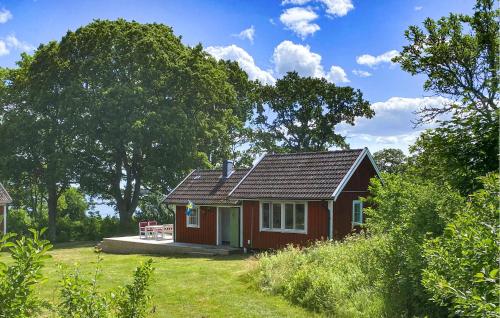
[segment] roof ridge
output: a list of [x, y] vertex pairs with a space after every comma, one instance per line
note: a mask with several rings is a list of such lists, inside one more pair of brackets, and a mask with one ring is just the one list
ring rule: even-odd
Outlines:
[[315, 151], [299, 152], [277, 153], [268, 153], [267, 156], [276, 156], [295, 155], [305, 155], [312, 154], [331, 153], [350, 152], [358, 151], [362, 151], [365, 149], [363, 148], [358, 148], [354, 149], [350, 149], [332, 150]]

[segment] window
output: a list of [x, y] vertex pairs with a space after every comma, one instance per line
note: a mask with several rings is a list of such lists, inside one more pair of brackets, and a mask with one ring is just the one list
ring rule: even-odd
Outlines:
[[361, 201], [359, 200], [354, 200], [353, 203], [353, 212], [352, 221], [353, 225], [361, 225], [363, 222], [363, 206]]
[[200, 212], [199, 207], [195, 207], [191, 212], [192, 213], [188, 216], [186, 216], [186, 226], [188, 227], [192, 227], [199, 228], [199, 222]]
[[273, 222], [272, 223], [272, 228], [276, 228], [277, 229], [281, 228], [281, 219], [282, 221], [281, 214], [281, 204], [277, 204], [276, 203], [272, 204], [272, 218]]
[[282, 202], [263, 202], [261, 205], [261, 230], [267, 231], [290, 232], [306, 233], [306, 222], [307, 216], [306, 203]]
[[262, 206], [262, 219], [261, 223], [263, 228], [270, 228], [270, 221], [269, 223], [270, 217], [270, 203], [263, 203]]

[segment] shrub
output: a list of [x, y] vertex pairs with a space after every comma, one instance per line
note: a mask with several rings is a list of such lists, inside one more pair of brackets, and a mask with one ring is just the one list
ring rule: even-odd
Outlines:
[[107, 294], [100, 292], [97, 287], [98, 278], [101, 272], [100, 263], [102, 259], [99, 257], [94, 277], [90, 280], [82, 277], [77, 266], [73, 274], [64, 274], [60, 284], [61, 286], [61, 302], [58, 307], [60, 317], [75, 318], [105, 318], [109, 317], [132, 318], [143, 318], [147, 316], [150, 300], [148, 289], [153, 268], [151, 259], [137, 267], [134, 273], [134, 282], [118, 289], [114, 293]]
[[441, 317], [446, 314], [443, 308], [430, 301], [430, 296], [422, 285], [422, 271], [426, 266], [426, 261], [423, 254], [423, 245], [426, 238], [433, 238], [442, 234], [447, 222], [452, 219], [454, 213], [464, 205], [464, 200], [457, 192], [446, 186], [438, 186], [430, 182], [417, 179], [408, 175], [397, 175], [383, 174], [384, 184], [378, 179], [373, 179], [370, 187], [371, 197], [367, 200], [371, 208], [366, 208], [368, 230], [376, 235], [386, 235], [388, 245], [388, 253], [381, 266], [384, 270], [384, 280], [386, 297], [395, 300], [390, 302], [391, 306], [397, 306], [392, 310], [410, 316], [418, 316], [425, 315]]
[[71, 274], [64, 273], [60, 283], [60, 292], [62, 300], [58, 307], [58, 312], [61, 317], [74, 318], [102, 318], [111, 317], [110, 308], [110, 297], [100, 293], [97, 289], [97, 279], [100, 273], [100, 263], [102, 259], [99, 256], [94, 277], [91, 281], [81, 276], [78, 268]]
[[150, 297], [148, 294], [148, 289], [153, 269], [152, 264], [152, 259], [149, 259], [148, 261], [137, 268], [134, 273], [134, 282], [125, 286], [124, 288], [120, 289], [116, 302], [116, 306], [117, 316], [121, 318], [143, 318], [147, 316], [147, 311], [150, 301]]
[[272, 253], [264, 253], [258, 256], [258, 265], [253, 274], [260, 288], [268, 292], [281, 294], [294, 303], [314, 311], [321, 312], [338, 317], [379, 317], [388, 315], [378, 281], [381, 275], [380, 259], [384, 257], [385, 251], [385, 238], [381, 237], [364, 238], [359, 235], [348, 239], [344, 242], [319, 242], [310, 247], [302, 249], [290, 246], [283, 250]]
[[12, 234], [3, 235], [0, 239], [0, 250], [4, 249], [8, 249], [15, 264], [8, 266], [7, 264], [0, 262], [0, 317], [13, 317], [20, 318], [36, 316], [46, 304], [45, 304], [34, 295], [34, 289], [36, 285], [42, 278], [41, 269], [43, 265], [43, 260], [49, 257], [46, 253], [52, 247], [48, 241], [40, 239], [40, 235], [43, 234], [43, 230], [39, 232], [31, 229], [32, 237], [22, 237], [13, 243], [8, 240], [16, 236]]
[[454, 219], [446, 226], [443, 236], [428, 240], [424, 246], [424, 255], [428, 265], [423, 274], [423, 284], [430, 293], [435, 301], [451, 307], [456, 315], [472, 317], [500, 317], [498, 302], [500, 296], [498, 267], [500, 253], [499, 200], [499, 174], [491, 174], [486, 177], [481, 179], [485, 188], [474, 193], [464, 209], [459, 210]]

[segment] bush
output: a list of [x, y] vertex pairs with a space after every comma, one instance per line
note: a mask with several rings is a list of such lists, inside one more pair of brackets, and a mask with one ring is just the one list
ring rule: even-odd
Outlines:
[[54, 317], [55, 313], [62, 318], [105, 318], [109, 317], [132, 318], [141, 318], [146, 317], [150, 305], [149, 300], [148, 289], [153, 268], [151, 259], [137, 268], [134, 274], [134, 282], [122, 288], [118, 288], [115, 293], [105, 294], [98, 291], [97, 284], [100, 273], [100, 256], [94, 277], [90, 280], [81, 276], [77, 267], [72, 275], [64, 273], [60, 283], [61, 303], [57, 306], [40, 300], [34, 293], [36, 286], [43, 278], [41, 271], [44, 259], [48, 257], [47, 253], [52, 246], [45, 240], [41, 240], [40, 236], [44, 230], [40, 231], [30, 230], [32, 237], [22, 237], [14, 242], [8, 242], [17, 235], [11, 234], [0, 236], [0, 250], [7, 249], [14, 261], [13, 265], [8, 265], [0, 261], [0, 318], [25, 318], [39, 316], [43, 309], [47, 309], [50, 317]]
[[442, 235], [447, 222], [453, 218], [455, 211], [464, 206], [464, 200], [457, 192], [446, 186], [438, 186], [430, 182], [417, 179], [408, 175], [397, 175], [383, 174], [384, 184], [378, 179], [373, 179], [370, 187], [371, 197], [367, 200], [371, 208], [366, 208], [368, 230], [376, 235], [386, 235], [388, 245], [388, 254], [381, 265], [384, 270], [384, 279], [386, 298], [392, 298], [391, 306], [397, 306], [392, 311], [401, 313], [407, 316], [421, 316], [425, 315], [441, 317], [446, 314], [445, 309], [430, 301], [430, 295], [422, 285], [422, 271], [427, 265], [423, 253], [423, 245], [426, 238], [432, 238]]
[[0, 251], [4, 249], [8, 249], [15, 264], [10, 266], [0, 261], [0, 317], [13, 317], [20, 318], [36, 316], [46, 304], [36, 297], [33, 293], [37, 283], [42, 279], [41, 269], [43, 265], [43, 260], [48, 257], [47, 252], [51, 247], [50, 242], [39, 239], [43, 231], [39, 232], [32, 230], [31, 231], [33, 237], [22, 237], [13, 243], [8, 240], [16, 236], [13, 234], [8, 234], [0, 237]]
[[310, 247], [302, 249], [291, 246], [275, 253], [264, 253], [258, 256], [258, 266], [252, 273], [261, 289], [268, 292], [281, 294], [294, 303], [314, 311], [338, 317], [380, 317], [388, 315], [383, 296], [378, 283], [381, 276], [381, 269], [380, 262], [385, 254], [386, 245], [385, 238], [381, 237], [364, 238], [360, 236], [350, 238], [343, 243], [337, 242], [319, 242]]
[[481, 179], [485, 189], [474, 193], [464, 209], [459, 210], [454, 219], [446, 226], [443, 236], [428, 240], [424, 246], [424, 255], [428, 265], [423, 274], [423, 284], [430, 293], [435, 301], [453, 308], [455, 314], [460, 316], [477, 317], [500, 317], [500, 310], [498, 302], [500, 296], [498, 267], [500, 253], [499, 200], [499, 174], [492, 174]]
[[61, 295], [62, 301], [59, 305], [59, 313], [60, 317], [69, 318], [105, 318], [109, 317], [132, 318], [143, 318], [147, 316], [150, 300], [148, 289], [153, 268], [151, 259], [137, 267], [134, 273], [134, 282], [123, 287], [119, 287], [115, 292], [109, 294], [105, 294], [98, 291], [97, 284], [101, 271], [99, 264], [102, 259], [99, 257], [95, 274], [92, 280], [81, 277], [78, 267], [72, 274], [64, 274], [61, 283]]

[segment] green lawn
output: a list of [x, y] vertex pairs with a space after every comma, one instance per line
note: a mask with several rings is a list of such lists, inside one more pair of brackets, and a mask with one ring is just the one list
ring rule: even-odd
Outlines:
[[[137, 255], [115, 255], [102, 253], [102, 273], [99, 283], [103, 290], [110, 290], [117, 286], [126, 284], [131, 281], [133, 271], [139, 263], [151, 257], [154, 261], [154, 271], [151, 290], [156, 311], [151, 317], [309, 317], [314, 315], [298, 307], [292, 305], [278, 296], [273, 296], [265, 294], [253, 287], [245, 274], [252, 265], [253, 260], [246, 255], [237, 255], [213, 257], [209, 258], [177, 256], [173, 257]], [[71, 266], [78, 263], [83, 273], [92, 274], [96, 266], [97, 255], [93, 250], [92, 244], [79, 244], [59, 245], [51, 252], [52, 258], [46, 262], [44, 273], [47, 278], [37, 289], [42, 297], [57, 304], [57, 283], [61, 276], [58, 264], [65, 264]], [[0, 253], [0, 259], [5, 260], [8, 255]]]

